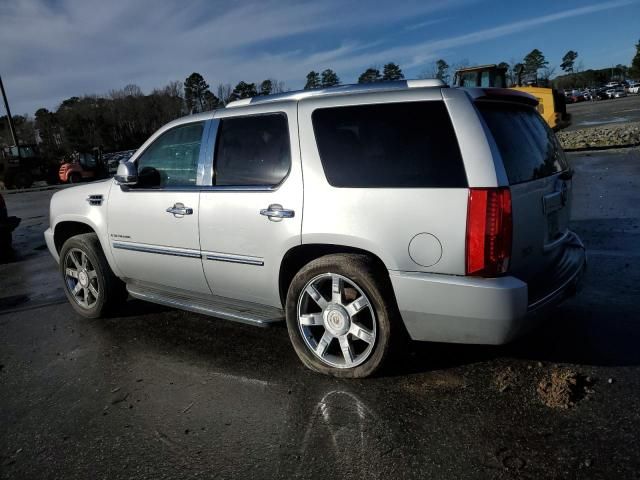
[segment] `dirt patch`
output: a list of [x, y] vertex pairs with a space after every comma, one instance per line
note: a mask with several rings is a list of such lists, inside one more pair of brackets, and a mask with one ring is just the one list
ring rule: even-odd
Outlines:
[[537, 389], [538, 396], [543, 403], [550, 408], [565, 409], [571, 408], [588, 394], [593, 392], [592, 388], [593, 382], [590, 377], [584, 377], [574, 370], [566, 368], [555, 368], [539, 382]]
[[498, 371], [494, 378], [494, 384], [498, 390], [498, 391], [503, 392], [513, 387], [519, 383], [519, 375], [509, 366]]
[[435, 371], [419, 375], [409, 376], [402, 380], [400, 384], [403, 389], [413, 393], [418, 393], [437, 390], [442, 391], [453, 391], [464, 388], [467, 386], [463, 377], [455, 373], [446, 371]]

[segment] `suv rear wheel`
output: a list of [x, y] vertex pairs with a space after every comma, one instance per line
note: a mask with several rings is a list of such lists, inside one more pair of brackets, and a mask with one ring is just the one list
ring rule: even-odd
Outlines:
[[96, 233], [78, 235], [70, 238], [64, 244], [60, 253], [60, 270], [63, 277], [66, 295], [75, 311], [87, 318], [98, 318], [119, 305], [126, 297], [126, 290], [123, 282], [114, 275], [110, 268], [102, 250]]
[[382, 364], [389, 350], [395, 327], [397, 310], [386, 272], [380, 270], [368, 256], [356, 254], [334, 254], [321, 257], [309, 263], [298, 272], [289, 287], [286, 304], [286, 316], [289, 335], [296, 352], [306, 366], [317, 372], [338, 377], [366, 377], [374, 373]]

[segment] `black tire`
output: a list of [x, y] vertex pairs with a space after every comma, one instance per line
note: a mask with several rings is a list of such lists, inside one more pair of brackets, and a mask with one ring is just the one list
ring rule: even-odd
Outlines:
[[[369, 256], [360, 254], [330, 254], [312, 261], [303, 267], [294, 277], [288, 290], [286, 302], [286, 318], [289, 335], [294, 349], [304, 365], [316, 372], [337, 377], [350, 378], [363, 378], [372, 375], [381, 367], [389, 352], [392, 345], [402, 341], [402, 326], [387, 270], [379, 267]], [[305, 342], [298, 320], [298, 303], [303, 290], [314, 279], [326, 273], [336, 274], [348, 280], [357, 286], [368, 299], [375, 315], [372, 320], [376, 322], [376, 334], [373, 348], [364, 362], [352, 367], [340, 367], [329, 365], [318, 357]]]
[[82, 178], [80, 174], [76, 172], [72, 173], [71, 173], [68, 178], [68, 183], [72, 184], [76, 184], [81, 182]]
[[[84, 317], [93, 319], [102, 317], [108, 313], [114, 312], [127, 298], [126, 286], [112, 271], [103, 253], [98, 237], [95, 233], [90, 233], [73, 236], [64, 243], [60, 253], [60, 271], [63, 280], [65, 293], [71, 305], [75, 311]], [[77, 301], [75, 296], [72, 292], [70, 283], [74, 280], [66, 276], [67, 258], [71, 251], [75, 252], [80, 251], [86, 255], [91, 266], [96, 273], [95, 280], [97, 284], [98, 297], [92, 305], [88, 307], [83, 306]]]

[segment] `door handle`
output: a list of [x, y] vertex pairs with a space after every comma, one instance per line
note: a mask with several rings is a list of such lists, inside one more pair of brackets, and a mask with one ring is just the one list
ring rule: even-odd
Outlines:
[[279, 204], [272, 204], [266, 209], [260, 210], [260, 214], [268, 217], [272, 221], [280, 221], [284, 218], [294, 218], [295, 214], [294, 210], [285, 209]]
[[173, 207], [170, 207], [166, 209], [166, 213], [171, 213], [175, 215], [189, 215], [193, 214], [193, 209], [188, 207], [185, 207], [184, 204], [180, 203], [175, 203]]

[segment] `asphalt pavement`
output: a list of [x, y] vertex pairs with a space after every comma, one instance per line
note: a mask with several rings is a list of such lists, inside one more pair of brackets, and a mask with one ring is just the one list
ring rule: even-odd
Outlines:
[[[16, 234], [17, 259], [0, 267], [0, 478], [125, 478], [144, 479], [209, 478], [439, 478], [636, 478], [640, 469], [638, 446], [640, 434], [640, 268], [640, 149], [569, 155], [576, 171], [572, 225], [587, 246], [590, 261], [583, 291], [557, 309], [536, 332], [508, 346], [494, 347], [413, 343], [376, 378], [364, 380], [337, 380], [306, 371], [293, 352], [284, 326], [261, 329], [130, 300], [120, 316], [98, 321], [83, 320], [65, 303], [56, 266], [46, 249], [41, 234], [47, 226], [47, 204], [52, 191], [7, 195], [8, 211], [24, 219]], [[586, 387], [567, 409], [553, 409], [542, 403], [536, 386], [557, 365], [576, 371]]]
[[617, 125], [627, 123], [640, 122], [640, 95], [636, 94], [630, 94], [629, 96], [621, 98], [596, 101], [586, 101], [567, 105], [567, 112], [572, 115], [572, 124], [565, 130], [569, 131], [600, 126]]

